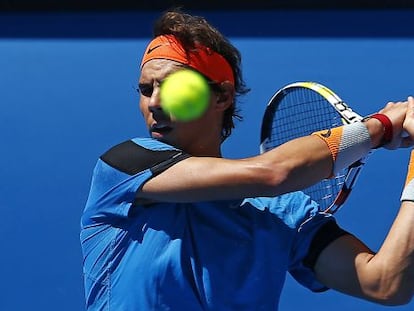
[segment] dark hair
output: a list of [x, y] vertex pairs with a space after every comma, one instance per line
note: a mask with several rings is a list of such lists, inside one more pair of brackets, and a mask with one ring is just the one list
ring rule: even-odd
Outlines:
[[[222, 129], [222, 138], [223, 140], [230, 136], [233, 128], [235, 119], [242, 120], [242, 116], [239, 114], [240, 110], [236, 105], [236, 98], [250, 91], [246, 86], [242, 76], [241, 63], [241, 54], [217, 29], [207, 22], [205, 18], [184, 13], [179, 9], [174, 9], [166, 12], [155, 22], [153, 32], [154, 37], [162, 35], [174, 35], [181, 43], [186, 51], [190, 50], [198, 43], [210, 48], [224, 57], [231, 66], [235, 80], [235, 99], [230, 107], [224, 113]], [[220, 88], [212, 87], [213, 91], [220, 92]]]

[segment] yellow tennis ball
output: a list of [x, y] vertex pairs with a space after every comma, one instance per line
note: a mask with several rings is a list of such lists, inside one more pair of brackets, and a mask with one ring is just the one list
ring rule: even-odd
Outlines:
[[160, 94], [161, 106], [165, 112], [171, 115], [175, 119], [179, 121], [191, 121], [200, 117], [206, 110], [209, 104], [210, 96], [210, 88], [205, 78], [199, 73], [193, 70], [183, 69], [170, 74], [162, 83], [160, 89]]

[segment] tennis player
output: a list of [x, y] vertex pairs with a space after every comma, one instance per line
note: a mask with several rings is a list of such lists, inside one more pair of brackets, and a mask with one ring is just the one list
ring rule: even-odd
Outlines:
[[[353, 235], [340, 228], [332, 216], [318, 212], [318, 206], [299, 190], [331, 175], [335, 167], [345, 167], [367, 153], [372, 147], [412, 147], [412, 138], [400, 139], [403, 128], [414, 137], [414, 101], [389, 103], [379, 112], [386, 117], [386, 124], [377, 119], [370, 119], [352, 126], [347, 125], [333, 130], [335, 135], [312, 135], [289, 142], [267, 153], [246, 159], [233, 160], [222, 158], [221, 146], [234, 127], [234, 120], [239, 118], [236, 99], [248, 91], [242, 78], [240, 54], [235, 47], [203, 18], [172, 10], [163, 14], [154, 26], [154, 37], [144, 52], [139, 81], [140, 109], [150, 134], [148, 138], [135, 138], [119, 144], [107, 151], [98, 159], [93, 175], [90, 192], [81, 221], [81, 242], [83, 251], [86, 304], [88, 310], [193, 310], [276, 310], [287, 271], [302, 285], [316, 292], [332, 289], [382, 304], [394, 305], [407, 303], [412, 297], [414, 286], [413, 252], [414, 248], [414, 189], [412, 182], [414, 169], [410, 169], [400, 211], [382, 247], [376, 254]], [[186, 67], [198, 71], [209, 79], [211, 86], [211, 98], [208, 110], [201, 118], [187, 123], [173, 121], [162, 111], [159, 98], [160, 84], [171, 73]], [[385, 134], [392, 139], [384, 141]]]

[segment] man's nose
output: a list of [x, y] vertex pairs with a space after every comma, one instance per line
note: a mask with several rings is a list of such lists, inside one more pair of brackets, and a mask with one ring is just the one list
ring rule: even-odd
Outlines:
[[150, 98], [149, 105], [149, 110], [151, 111], [162, 110], [160, 96], [160, 87], [158, 86], [154, 87], [154, 88]]

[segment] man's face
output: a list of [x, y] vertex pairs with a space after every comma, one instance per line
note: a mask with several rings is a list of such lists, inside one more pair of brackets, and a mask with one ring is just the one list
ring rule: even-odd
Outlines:
[[154, 138], [174, 146], [192, 154], [197, 154], [198, 150], [209, 150], [213, 148], [207, 145], [221, 140], [221, 121], [219, 114], [215, 113], [214, 108], [215, 96], [211, 96], [209, 107], [203, 116], [196, 120], [188, 122], [181, 122], [171, 119], [169, 115], [165, 114], [161, 106], [160, 95], [160, 86], [163, 80], [171, 73], [183, 68], [181, 64], [170, 60], [159, 59], [155, 59], [148, 62], [143, 66], [138, 84], [138, 88], [140, 92], [140, 109], [150, 134]]

